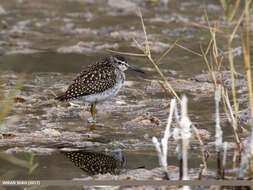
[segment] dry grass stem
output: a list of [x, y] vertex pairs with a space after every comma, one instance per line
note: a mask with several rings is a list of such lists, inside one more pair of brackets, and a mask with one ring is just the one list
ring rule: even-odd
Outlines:
[[[212, 37], [208, 44], [208, 46], [205, 52], [205, 55], [207, 55], [210, 49], [213, 42], [213, 38]], [[202, 55], [203, 57], [203, 52]]]
[[200, 136], [198, 129], [193, 125], [191, 125], [192, 128], [195, 136], [196, 136], [199, 142], [200, 146], [201, 153], [201, 157], [203, 165], [203, 172], [202, 172], [205, 176], [207, 173], [207, 165], [206, 161], [205, 152], [206, 151], [204, 145], [204, 144]]
[[146, 28], [144, 24], [144, 22], [140, 8], [138, 8], [138, 11], [139, 15], [138, 16], [140, 17], [143, 30], [145, 37], [145, 43], [146, 41], [145, 46], [146, 44], [145, 49], [145, 54], [149, 57], [151, 57], [151, 53], [148, 39], [147, 37]]
[[238, 8], [241, 1], [242, 0], [236, 0], [236, 2], [232, 10], [229, 12], [228, 7], [226, 9], [228, 10], [225, 10], [227, 15], [227, 21], [229, 24], [232, 20]]
[[212, 64], [210, 64], [206, 56], [206, 54], [203, 49], [201, 45], [200, 47], [202, 54], [202, 56], [204, 60], [204, 61], [206, 64], [209, 71], [210, 77], [214, 85], [214, 89], [218, 88], [217, 87], [217, 81], [216, 79], [214, 70]]
[[177, 43], [176, 42], [176, 46], [177, 46], [189, 52], [198, 56], [202, 57], [202, 55], [192, 50], [181, 45]]
[[172, 46], [168, 48], [156, 61], [157, 66], [165, 56], [173, 49], [176, 44], [178, 40], [177, 40], [171, 45]]
[[237, 121], [237, 115], [239, 107], [238, 107], [236, 95], [235, 83], [234, 72], [235, 72], [233, 58], [232, 52], [232, 48], [231, 45], [235, 34], [238, 29], [239, 26], [243, 18], [244, 12], [243, 13], [240, 17], [235, 26], [232, 33], [228, 39], [228, 56], [230, 67], [231, 83], [231, 87], [233, 99], [234, 107], [235, 118]]
[[229, 115], [230, 113], [229, 117], [231, 120], [231, 124], [233, 128], [234, 133], [235, 141], [238, 147], [238, 149], [240, 152], [242, 147], [241, 142], [241, 141], [238, 134], [237, 122], [234, 116], [233, 112], [232, 107], [229, 100], [228, 94], [227, 91], [224, 95], [227, 107], [228, 107]]
[[248, 29], [249, 23], [249, 7], [250, 1], [247, 0], [245, 4], [245, 14], [244, 31], [245, 35], [244, 36], [242, 31], [241, 36], [242, 46], [244, 58], [244, 65], [246, 73], [247, 78], [248, 92], [249, 98], [249, 102], [251, 113], [251, 118], [253, 118], [253, 102], [252, 85], [251, 71], [250, 62], [250, 42], [249, 27]]
[[226, 8], [226, 4], [225, 0], [220, 0], [220, 2], [222, 6], [222, 7], [224, 10], [225, 12]]
[[[179, 20], [187, 24], [190, 24], [197, 27], [210, 30], [210, 28], [209, 26], [204, 25], [191, 21], [187, 21], [183, 19], [181, 19]], [[216, 32], [223, 34], [227, 34], [227, 33], [220, 29], [215, 28], [211, 27], [211, 29], [215, 31]]]

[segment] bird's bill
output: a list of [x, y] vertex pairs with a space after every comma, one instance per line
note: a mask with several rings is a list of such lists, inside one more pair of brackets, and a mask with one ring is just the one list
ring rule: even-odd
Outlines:
[[144, 71], [143, 71], [140, 69], [134, 66], [130, 65], [128, 65], [128, 66], [131, 70], [145, 74]]

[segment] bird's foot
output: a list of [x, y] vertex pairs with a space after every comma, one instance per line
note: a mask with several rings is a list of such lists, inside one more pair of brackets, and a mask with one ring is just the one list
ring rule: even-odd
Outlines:
[[96, 123], [97, 123], [95, 118], [94, 120], [91, 116], [89, 119], [88, 117], [88, 122], [93, 124]]
[[89, 118], [88, 119], [88, 123], [89, 123], [93, 126], [104, 126], [104, 124], [102, 123], [97, 122], [96, 120], [91, 117]]

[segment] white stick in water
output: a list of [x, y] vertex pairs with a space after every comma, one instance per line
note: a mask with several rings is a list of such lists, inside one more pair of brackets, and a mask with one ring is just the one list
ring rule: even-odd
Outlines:
[[170, 129], [172, 121], [172, 119], [176, 103], [176, 100], [174, 99], [171, 100], [170, 108], [170, 112], [168, 117], [167, 124], [165, 131], [164, 136], [161, 141], [161, 143], [159, 143], [158, 139], [155, 137], [152, 138], [152, 140], [156, 149], [157, 150], [160, 163], [164, 170], [167, 176], [168, 176], [168, 164], [167, 164], [168, 140], [170, 137], [171, 136]]
[[183, 96], [181, 106], [181, 117], [180, 124], [182, 131], [181, 129], [182, 139], [182, 149], [183, 167], [183, 180], [188, 180], [188, 154], [189, 140], [191, 136], [190, 125], [191, 127], [191, 122], [187, 114], [187, 100], [186, 96]]
[[[182, 178], [183, 180], [187, 180], [189, 179], [188, 174], [188, 154], [189, 140], [191, 137], [191, 132], [190, 125], [191, 127], [191, 122], [188, 116], [187, 111], [187, 100], [186, 96], [184, 96], [182, 97], [181, 108], [181, 119], [178, 114], [177, 107], [175, 107], [175, 112], [174, 110], [176, 121], [178, 125], [174, 130], [173, 133], [173, 137], [176, 141], [177, 142], [177, 146], [176, 151], [177, 151], [178, 159], [182, 160]], [[184, 190], [188, 190], [191, 188], [188, 186], [183, 186], [183, 188]]]
[[222, 137], [223, 132], [222, 131], [220, 124], [219, 107], [219, 103], [221, 99], [221, 85], [219, 85], [217, 90], [215, 92], [215, 96], [216, 112], [216, 132], [215, 136], [216, 140], [215, 142], [216, 146], [216, 152], [221, 152], [223, 148]]

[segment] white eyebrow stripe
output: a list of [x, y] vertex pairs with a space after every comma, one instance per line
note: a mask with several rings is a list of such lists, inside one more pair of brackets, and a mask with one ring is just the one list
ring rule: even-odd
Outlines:
[[117, 61], [123, 64], [126, 64], [126, 62], [122, 61], [117, 59]]

